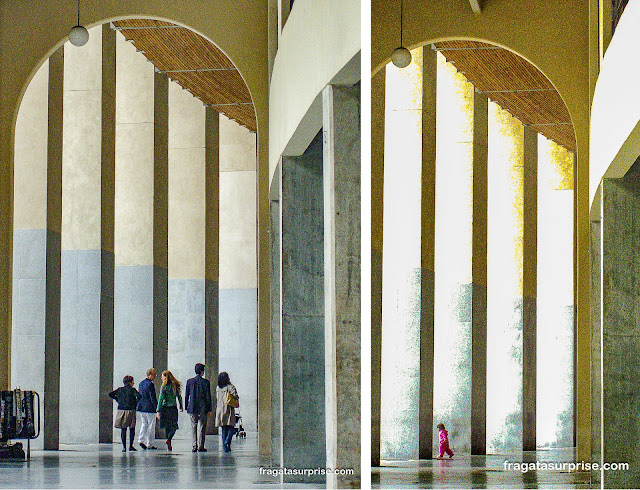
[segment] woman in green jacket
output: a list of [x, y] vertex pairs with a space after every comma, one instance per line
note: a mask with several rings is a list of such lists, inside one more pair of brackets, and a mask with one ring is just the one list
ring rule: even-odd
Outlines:
[[166, 442], [168, 450], [171, 451], [172, 449], [171, 441], [178, 428], [178, 412], [176, 398], [179, 403], [180, 411], [183, 411], [183, 403], [181, 393], [181, 384], [173, 375], [170, 371], [164, 371], [161, 376], [162, 380], [162, 386], [157, 407], [157, 417], [159, 420], [159, 427], [165, 429], [167, 438]]

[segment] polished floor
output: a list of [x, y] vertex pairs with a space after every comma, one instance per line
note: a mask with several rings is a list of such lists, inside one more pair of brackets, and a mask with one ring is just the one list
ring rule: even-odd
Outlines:
[[[156, 444], [162, 449], [144, 451], [138, 447], [138, 452], [121, 453], [121, 444], [63, 445], [59, 451], [32, 451], [30, 462], [14, 462], [0, 461], [0, 488], [188, 488], [199, 489], [214, 488], [218, 489], [271, 488], [300, 488], [301, 484], [291, 485], [282, 485], [279, 478], [260, 473], [260, 467], [269, 467], [269, 459], [258, 455], [256, 434], [249, 433], [246, 440], [233, 438], [232, 453], [223, 453], [219, 436], [207, 436], [207, 453], [192, 453], [190, 440], [183, 436], [174, 438], [172, 452], [167, 451], [164, 442]], [[305, 485], [304, 488], [323, 488], [323, 485]]]
[[[453, 459], [409, 461], [382, 461], [381, 467], [372, 469], [372, 488], [529, 488], [533, 489], [538, 488], [591, 489], [589, 472], [547, 471], [522, 471], [515, 469], [506, 469], [504, 462], [568, 462], [573, 461], [573, 450], [551, 450], [502, 455], [472, 456], [468, 454], [456, 454]], [[597, 484], [593, 488], [600, 488]]]

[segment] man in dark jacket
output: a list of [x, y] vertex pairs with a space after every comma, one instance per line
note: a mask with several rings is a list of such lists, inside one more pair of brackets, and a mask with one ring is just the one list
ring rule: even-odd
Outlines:
[[140, 446], [144, 449], [158, 449], [154, 444], [155, 436], [156, 414], [157, 400], [155, 386], [153, 382], [158, 374], [154, 368], [149, 368], [146, 373], [147, 377], [139, 383], [139, 392], [141, 397], [137, 405], [137, 411], [141, 416], [141, 427], [138, 440]]
[[[192, 433], [192, 452], [200, 451], [206, 453], [205, 444], [205, 439], [207, 420], [207, 415], [212, 409], [210, 386], [209, 380], [203, 378], [205, 367], [202, 363], [196, 363], [195, 368], [196, 376], [187, 381], [185, 391], [185, 404], [191, 419]], [[200, 430], [200, 437], [198, 437], [198, 427]]]

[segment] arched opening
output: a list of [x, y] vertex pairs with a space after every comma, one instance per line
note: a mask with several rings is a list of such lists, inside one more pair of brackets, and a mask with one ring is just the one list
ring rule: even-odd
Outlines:
[[[44, 447], [51, 449], [62, 443], [92, 443], [113, 441], [113, 402], [105, 394], [121, 384], [124, 374], [133, 375], [137, 386], [148, 368], [169, 369], [183, 383], [192, 376], [195, 362], [207, 364], [206, 376], [213, 379], [222, 370], [228, 371], [242, 396], [243, 426], [257, 438], [257, 356], [256, 117], [249, 91], [234, 64], [214, 45], [187, 27], [150, 19], [126, 19], [91, 28], [89, 43], [80, 49], [65, 43], [41, 66], [26, 91], [18, 115], [15, 140], [14, 265], [12, 348], [12, 384], [44, 393]], [[191, 425], [185, 412], [179, 424], [186, 429]], [[81, 431], [76, 424], [79, 416], [85, 421]]]
[[[390, 64], [373, 77], [372, 139], [384, 138], [383, 188], [374, 166], [374, 207], [376, 191], [385, 197], [381, 228], [374, 225], [374, 267], [381, 276], [378, 293], [373, 285], [374, 324], [379, 320], [383, 330], [373, 338], [374, 375], [372, 404], [376, 396], [376, 362], [380, 362], [380, 460], [429, 459], [438, 455], [438, 422], [446, 424], [454, 451], [474, 455], [519, 453], [544, 448], [559, 448], [559, 454], [574, 447], [574, 229], [573, 156], [576, 146], [569, 113], [554, 86], [530, 63], [504, 48], [482, 42], [446, 40], [412, 50], [413, 63], [403, 70]], [[381, 257], [375, 256], [376, 240]], [[374, 426], [374, 464], [376, 454]]]

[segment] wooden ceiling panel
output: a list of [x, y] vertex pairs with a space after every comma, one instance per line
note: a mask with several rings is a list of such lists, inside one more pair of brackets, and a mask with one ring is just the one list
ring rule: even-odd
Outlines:
[[146, 19], [131, 19], [114, 22], [113, 25], [159, 70], [209, 106], [252, 131], [256, 131], [256, 117], [249, 91], [241, 76], [233, 64], [219, 48], [189, 29], [166, 22]]
[[435, 48], [443, 54], [474, 86], [479, 91], [484, 93], [492, 100], [508, 111], [522, 122], [570, 151], [575, 151], [576, 147], [574, 132], [568, 111], [562, 99], [551, 83], [537, 68], [521, 57], [503, 48], [475, 41], [448, 41], [435, 44]]

